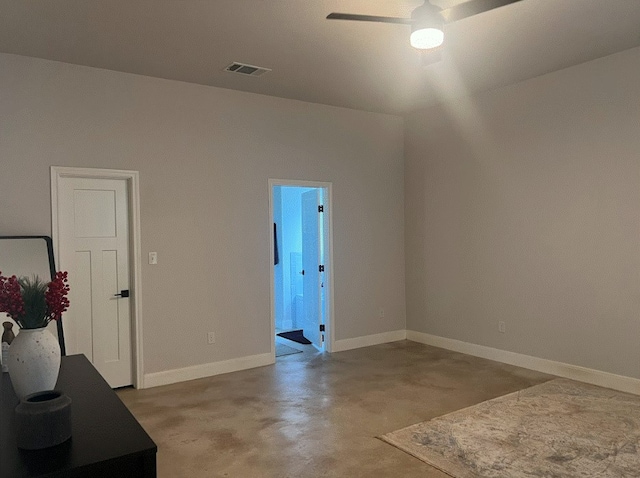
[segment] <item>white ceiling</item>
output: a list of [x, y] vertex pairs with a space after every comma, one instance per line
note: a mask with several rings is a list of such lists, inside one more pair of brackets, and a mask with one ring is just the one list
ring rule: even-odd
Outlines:
[[[448, 25], [442, 62], [423, 67], [420, 53], [408, 46], [409, 26], [326, 20], [326, 15], [332, 11], [388, 16], [409, 16], [412, 9], [423, 2], [415, 0], [0, 0], [0, 52], [17, 54], [163, 78], [370, 111], [399, 114], [455, 96], [503, 86], [640, 45], [640, 0], [525, 0]], [[257, 78], [222, 72], [225, 67], [234, 61], [270, 68], [274, 71]], [[433, 0], [443, 8], [463, 0]]]

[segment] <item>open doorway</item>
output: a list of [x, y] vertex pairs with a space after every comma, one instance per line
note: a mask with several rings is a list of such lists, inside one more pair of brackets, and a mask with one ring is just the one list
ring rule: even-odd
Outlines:
[[270, 180], [270, 197], [272, 225], [272, 315], [271, 319], [274, 345], [274, 353], [276, 357], [304, 352], [331, 351], [330, 326], [331, 282], [330, 183], [283, 181]]

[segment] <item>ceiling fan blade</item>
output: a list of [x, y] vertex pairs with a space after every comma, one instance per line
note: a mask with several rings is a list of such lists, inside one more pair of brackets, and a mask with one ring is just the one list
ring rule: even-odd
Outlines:
[[388, 17], [365, 15], [354, 14], [338, 13], [331, 13], [326, 17], [327, 19], [342, 20], [360, 21], [373, 22], [388, 23], [399, 24], [405, 24], [410, 25], [414, 22], [410, 19], [404, 18]]
[[441, 11], [440, 13], [447, 23], [453, 22], [472, 16], [517, 2], [522, 0], [472, 0]]

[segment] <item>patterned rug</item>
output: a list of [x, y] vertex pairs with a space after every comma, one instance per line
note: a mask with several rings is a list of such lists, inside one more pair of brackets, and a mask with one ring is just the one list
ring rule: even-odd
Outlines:
[[529, 478], [533, 477], [566, 478], [580, 477], [619, 478], [640, 477], [640, 397], [565, 379], [555, 379], [548, 382], [384, 435], [381, 439], [456, 478]]

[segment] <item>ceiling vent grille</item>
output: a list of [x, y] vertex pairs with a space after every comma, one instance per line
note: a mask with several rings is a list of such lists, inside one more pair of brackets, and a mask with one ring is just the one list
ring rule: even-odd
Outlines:
[[271, 69], [235, 62], [226, 67], [224, 71], [241, 74], [247, 76], [252, 76], [256, 77], [261, 76], [266, 73], [272, 71]]

